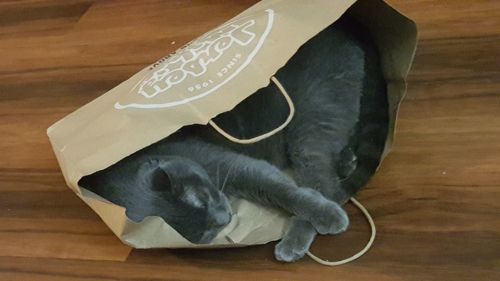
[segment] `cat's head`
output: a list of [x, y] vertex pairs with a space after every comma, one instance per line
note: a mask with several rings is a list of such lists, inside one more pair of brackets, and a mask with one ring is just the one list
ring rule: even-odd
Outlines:
[[139, 173], [143, 175], [142, 183], [148, 185], [151, 192], [150, 201], [151, 206], [145, 206], [150, 214], [152, 210], [157, 216], [162, 217], [165, 221], [190, 242], [198, 244], [205, 244], [211, 242], [224, 227], [230, 223], [232, 216], [228, 199], [210, 179], [204, 168], [194, 161], [179, 157], [173, 157], [168, 159], [156, 160], [151, 160], [141, 166]]

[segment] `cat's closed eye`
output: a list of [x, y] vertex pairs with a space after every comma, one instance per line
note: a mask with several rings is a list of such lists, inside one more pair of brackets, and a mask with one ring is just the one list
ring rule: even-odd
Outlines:
[[206, 208], [207, 204], [199, 198], [195, 192], [191, 190], [188, 190], [184, 192], [184, 193], [180, 198], [182, 201], [189, 205], [193, 207], [202, 209]]

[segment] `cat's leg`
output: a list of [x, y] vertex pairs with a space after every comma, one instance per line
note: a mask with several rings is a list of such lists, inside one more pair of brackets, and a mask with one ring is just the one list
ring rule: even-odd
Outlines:
[[274, 254], [277, 260], [287, 262], [293, 262], [298, 260], [306, 254], [314, 240], [317, 234], [316, 229], [312, 226], [310, 222], [304, 220], [296, 217], [293, 217], [289, 228], [285, 234], [282, 239], [275, 247]]
[[[323, 130], [319, 127], [315, 128], [313, 125], [308, 128], [311, 134], [297, 138], [290, 142], [290, 154], [296, 180], [301, 185], [310, 186], [319, 191], [328, 198], [339, 203], [344, 203], [347, 197], [339, 184], [341, 179], [349, 174], [355, 169], [356, 161], [356, 157], [350, 148], [343, 147], [344, 143], [340, 142], [335, 143], [335, 136], [330, 134], [335, 130]], [[275, 247], [275, 257], [279, 260], [289, 262], [295, 261], [303, 257], [309, 249], [316, 235], [316, 229], [307, 221], [297, 218], [291, 221], [291, 226], [282, 239]], [[345, 224], [344, 230], [348, 227]], [[347, 214], [345, 220], [348, 221]]]
[[[321, 132], [319, 127], [312, 136], [302, 136], [290, 143], [289, 152], [295, 179], [299, 186], [307, 186], [317, 190], [329, 199], [342, 204], [346, 202], [348, 198], [340, 183], [341, 177], [337, 171], [345, 169], [338, 163], [345, 163], [342, 158], [345, 143], [335, 140], [335, 135], [331, 136], [326, 132]], [[349, 162], [354, 161], [349, 158]]]
[[230, 154], [226, 156], [230, 158], [220, 164], [220, 171], [229, 175], [222, 179], [226, 182], [225, 192], [230, 195], [241, 198], [267, 206], [280, 208], [294, 215], [303, 220], [310, 222], [317, 232], [324, 234], [335, 234], [343, 231], [347, 228], [349, 221], [345, 211], [335, 202], [327, 199], [319, 192], [313, 189], [303, 187], [299, 188], [291, 178], [284, 174], [281, 170], [265, 161], [255, 159], [239, 155]]
[[[352, 172], [355, 159], [354, 153], [348, 149], [350, 139], [355, 131], [358, 122], [360, 89], [358, 83], [353, 83], [363, 78], [355, 76], [350, 79], [340, 78], [329, 81], [335, 85], [330, 88], [321, 87], [303, 94], [301, 99], [296, 103], [297, 112], [302, 112], [295, 116], [286, 131], [285, 136], [288, 154], [294, 173], [294, 178], [299, 186], [306, 186], [316, 189], [328, 198], [340, 204], [346, 203], [348, 196], [340, 185], [342, 174]], [[351, 73], [347, 71], [344, 75], [355, 75]]]

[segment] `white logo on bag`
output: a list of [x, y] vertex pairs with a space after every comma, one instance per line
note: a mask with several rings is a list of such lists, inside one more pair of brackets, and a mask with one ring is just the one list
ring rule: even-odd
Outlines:
[[162, 59], [152, 65], [150, 69], [155, 71], [139, 81], [132, 91], [147, 99], [162, 98], [170, 92], [169, 101], [155, 104], [137, 103], [122, 104], [118, 101], [115, 105], [115, 109], [136, 108], [149, 109], [170, 107], [184, 104], [209, 95], [238, 75], [252, 60], [262, 46], [272, 27], [274, 18], [274, 10], [268, 9], [264, 18], [268, 21], [263, 27], [257, 23], [259, 19], [243, 18], [223, 25], [193, 41], [173, 54]]

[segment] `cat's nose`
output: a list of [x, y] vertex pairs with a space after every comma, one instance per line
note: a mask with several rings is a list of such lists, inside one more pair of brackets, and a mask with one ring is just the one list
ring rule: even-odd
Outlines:
[[232, 214], [228, 213], [226, 213], [222, 222], [222, 225], [226, 225], [230, 223], [232, 218]]
[[215, 216], [211, 222], [212, 225], [217, 226], [224, 226], [230, 223], [232, 217], [230, 213], [226, 213], [222, 214]]

